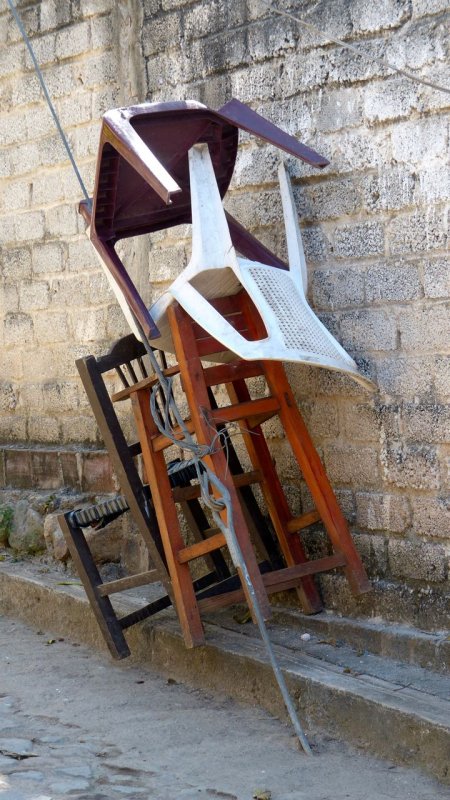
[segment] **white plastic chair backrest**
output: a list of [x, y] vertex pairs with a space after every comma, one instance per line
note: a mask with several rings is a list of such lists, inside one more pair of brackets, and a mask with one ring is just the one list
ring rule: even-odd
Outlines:
[[223, 269], [226, 265], [238, 271], [237, 257], [232, 242], [213, 169], [207, 144], [193, 146], [189, 151], [190, 183], [192, 218], [192, 247], [191, 258], [185, 274], [189, 273], [191, 278], [196, 274], [204, 270], [215, 269]]
[[291, 275], [297, 284], [298, 289], [300, 283], [303, 287], [303, 291], [306, 298], [308, 287], [308, 275], [302, 240], [291, 182], [288, 176], [284, 162], [281, 161], [278, 168], [278, 173], [285, 227], [289, 269]]

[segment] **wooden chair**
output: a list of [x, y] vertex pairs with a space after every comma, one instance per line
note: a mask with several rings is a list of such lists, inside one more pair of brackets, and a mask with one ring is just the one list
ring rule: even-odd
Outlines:
[[[222, 345], [192, 320], [182, 307], [175, 304], [168, 307], [168, 317], [182, 384], [191, 413], [186, 425], [199, 444], [210, 445], [216, 435], [217, 424], [238, 422], [253, 467], [252, 471], [242, 476], [232, 476], [223, 450], [215, 448], [204, 460], [225, 486], [232, 499], [233, 524], [239, 544], [261, 611], [267, 617], [271, 614], [266, 594], [296, 587], [305, 612], [314, 614], [323, 607], [312, 575], [342, 567], [354, 594], [369, 591], [370, 584], [329, 481], [298, 409], [281, 363], [273, 361], [254, 362], [235, 359], [206, 368], [201, 360], [224, 349]], [[227, 544], [224, 533], [212, 530], [204, 542], [187, 547], [182, 538], [175, 508], [176, 495], [172, 490], [165, 469], [164, 449], [172, 445], [172, 440], [159, 432], [150, 410], [149, 394], [157, 379], [151, 378], [124, 390], [123, 395], [131, 398], [145, 466], [151, 490], [173, 589], [175, 602], [186, 645], [191, 647], [205, 642], [200, 612], [247, 599], [250, 608], [252, 604], [243, 587], [213, 598], [196, 598], [189, 566], [190, 562], [207, 553], [218, 551]], [[260, 424], [274, 415], [278, 416], [317, 508], [296, 518], [291, 514]], [[263, 575], [258, 568], [245, 519], [237, 494], [237, 485], [259, 483], [287, 566]], [[263, 336], [263, 323], [249, 296], [243, 291], [233, 296], [210, 301], [219, 312], [229, 318], [242, 336], [255, 339]], [[317, 521], [322, 521], [334, 552], [325, 558], [309, 561], [298, 533]], [[252, 400], [245, 380], [259, 375], [265, 379], [270, 395]], [[211, 386], [226, 386], [231, 405], [218, 408], [211, 404]]]
[[[77, 509], [59, 516], [59, 520], [72, 557], [109, 650], [115, 658], [122, 658], [131, 654], [122, 631], [167, 607], [173, 602], [173, 591], [165, 555], [149, 489], [141, 479], [135, 460], [142, 450], [139, 442], [128, 444], [113, 405], [104, 377], [105, 373], [115, 369], [126, 392], [134, 385], [147, 378], [144, 347], [132, 334], [115, 342], [107, 354], [98, 358], [90, 356], [76, 360], [77, 367], [123, 495], [87, 508]], [[149, 552], [152, 568], [141, 573], [107, 582], [103, 582], [90, 550], [84, 531], [90, 526], [98, 530], [129, 510]], [[196, 497], [196, 488], [189, 486], [196, 470], [181, 463], [172, 462], [170, 484], [196, 542], [202, 542], [209, 529], [209, 523]], [[194, 591], [202, 597], [239, 587], [238, 579], [230, 574], [229, 568], [221, 553], [205, 554], [209, 572], [194, 582]], [[110, 595], [155, 582], [161, 583], [166, 593], [157, 600], [119, 619], [110, 600]], [[243, 488], [243, 498], [248, 517], [256, 520], [265, 544], [262, 549], [266, 558], [262, 564], [263, 572], [271, 567], [267, 559], [268, 550], [273, 567], [277, 566], [279, 557], [273, 537], [250, 490]], [[238, 474], [242, 469], [233, 447], [230, 451], [230, 467]], [[164, 355], [160, 354], [163, 368], [167, 368]]]

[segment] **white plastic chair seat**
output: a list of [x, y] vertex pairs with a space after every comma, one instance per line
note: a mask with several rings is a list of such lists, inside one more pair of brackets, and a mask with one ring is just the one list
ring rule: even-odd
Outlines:
[[[207, 145], [195, 145], [189, 152], [192, 213], [192, 256], [188, 265], [160, 298], [151, 307], [150, 312], [161, 333], [161, 338], [154, 342], [155, 346], [174, 352], [166, 310], [176, 300], [198, 324], [229, 351], [209, 357], [215, 361], [224, 361], [237, 356], [245, 360], [258, 360], [262, 359], [297, 362], [342, 371], [367, 387], [373, 388], [372, 382], [359, 374], [356, 364], [312, 311], [306, 300], [307, 273], [298, 220], [290, 184], [282, 164], [279, 171], [280, 184], [287, 238], [290, 270], [283, 270], [237, 257], [232, 244]], [[259, 312], [266, 329], [267, 337], [254, 341], [247, 340], [209, 303], [209, 299], [233, 295], [242, 289], [248, 293]]]

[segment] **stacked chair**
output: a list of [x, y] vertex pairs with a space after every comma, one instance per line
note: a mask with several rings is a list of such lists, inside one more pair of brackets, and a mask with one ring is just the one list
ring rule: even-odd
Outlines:
[[[316, 167], [326, 166], [326, 160], [234, 99], [216, 113], [195, 102], [142, 105], [107, 113], [103, 122], [92, 212], [81, 204], [93, 244], [134, 334], [114, 346], [106, 357], [81, 359], [78, 368], [124, 495], [106, 505], [68, 513], [60, 520], [89, 598], [111, 652], [119, 658], [129, 653], [123, 632], [128, 626], [173, 603], [187, 648], [205, 643], [201, 614], [238, 602], [247, 602], [254, 617], [256, 603], [265, 620], [270, 617], [269, 594], [295, 588], [304, 613], [317, 613], [323, 606], [313, 575], [340, 568], [355, 595], [369, 591], [370, 584], [329, 481], [298, 408], [282, 363], [288, 361], [341, 371], [370, 389], [372, 383], [359, 374], [355, 363], [319, 320], [307, 303], [307, 271], [290, 181], [282, 163], [279, 175], [289, 261], [287, 266], [223, 210], [222, 201], [233, 173], [240, 127]], [[118, 239], [149, 233], [186, 222], [192, 222], [192, 254], [189, 264], [148, 311], [114, 249]], [[101, 525], [125, 510], [131, 513], [149, 551], [154, 569], [103, 584], [83, 534], [87, 524]], [[291, 512], [264, 433], [264, 423], [277, 416], [314, 503], [314, 510], [297, 516]], [[164, 587], [161, 599], [119, 620], [109, 599], [110, 594], [157, 580]], [[332, 546], [327, 556], [309, 561], [301, 538], [302, 530], [321, 522]], [[139, 442], [126, 444], [113, 404], [130, 401]], [[114, 367], [124, 386], [110, 398], [102, 375]], [[165, 455], [175, 443], [191, 457], [174, 463]], [[207, 572], [196, 581], [190, 566], [200, 558]], [[192, 533], [186, 541], [180, 521], [180, 509]], [[133, 460], [138, 453], [146, 480], [142, 481]], [[209, 506], [202, 503], [209, 480]], [[241, 462], [232, 443], [238, 442]], [[175, 364], [167, 367], [166, 353]], [[233, 563], [238, 574], [229, 573]], [[188, 410], [182, 417], [180, 405]]]

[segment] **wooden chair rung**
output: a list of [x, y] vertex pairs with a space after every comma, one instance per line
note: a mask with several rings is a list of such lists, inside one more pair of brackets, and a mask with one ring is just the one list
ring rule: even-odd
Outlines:
[[271, 419], [276, 415], [278, 410], [268, 411], [268, 412], [257, 415], [251, 416], [247, 418], [246, 423], [249, 429], [252, 430], [257, 427], [261, 425], [265, 422]]
[[260, 415], [275, 414], [280, 408], [278, 400], [272, 397], [263, 398], [241, 403], [233, 404], [224, 408], [213, 409], [208, 411], [208, 417], [215, 422], [229, 422], [238, 421], [244, 419], [251, 419]]
[[187, 563], [208, 553], [226, 546], [226, 540], [225, 535], [221, 532], [220, 532], [211, 536], [207, 539], [182, 549], [177, 554], [177, 559], [180, 564]]
[[[345, 566], [346, 562], [345, 556], [340, 553], [334, 555], [275, 571], [263, 574], [262, 579], [266, 590], [269, 595], [297, 587], [301, 578], [328, 571], [332, 569]], [[230, 592], [212, 597], [201, 599], [198, 604], [201, 612], [206, 611], [214, 611], [232, 604], [246, 601], [243, 589], [236, 589]]]
[[96, 589], [101, 596], [108, 596], [112, 594], [124, 591], [150, 583], [158, 579], [158, 575], [156, 570], [150, 570], [145, 572], [129, 576], [102, 584]]
[[[176, 487], [172, 489], [172, 495], [174, 502], [180, 502], [198, 498], [201, 496], [201, 491], [199, 485], [191, 485], [193, 486], [181, 487]], [[233, 484], [237, 489], [257, 483], [261, 482], [262, 477], [260, 470], [255, 470], [250, 472], [238, 474], [232, 476]]]
[[226, 363], [204, 368], [204, 372], [205, 382], [208, 387], [212, 387], [220, 384], [224, 384], [239, 379], [245, 379], [257, 377], [264, 374], [264, 369], [261, 363], [257, 361], [253, 362], [247, 362], [237, 359]]
[[[154, 375], [142, 379], [111, 395], [112, 402], [120, 402], [129, 398], [134, 393], [139, 390], [152, 387], [158, 383], [158, 379]], [[163, 370], [164, 376], [172, 376], [178, 374], [180, 369], [176, 366]]]
[[311, 511], [295, 517], [289, 520], [286, 524], [286, 529], [289, 534], [293, 534], [315, 523], [320, 521], [321, 518], [319, 513], [315, 510]]
[[[156, 434], [151, 437], [151, 442], [152, 450], [156, 453], [168, 448], [174, 444], [172, 439], [162, 434]], [[184, 438], [184, 433], [180, 426], [174, 426], [173, 433], [176, 439], [180, 441]], [[187, 420], [185, 423], [186, 428], [190, 434], [194, 433], [194, 426], [191, 420]]]

